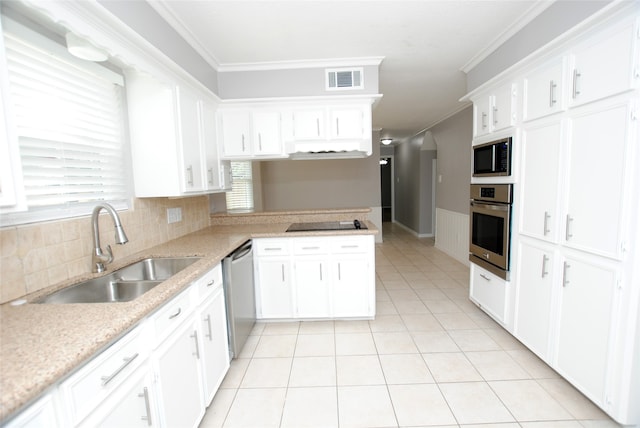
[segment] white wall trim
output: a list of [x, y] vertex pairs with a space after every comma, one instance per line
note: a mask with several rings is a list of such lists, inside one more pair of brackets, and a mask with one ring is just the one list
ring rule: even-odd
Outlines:
[[418, 238], [430, 238], [434, 237], [434, 234], [420, 234], [414, 230], [403, 224], [393, 219], [393, 223], [412, 234], [414, 236]]
[[436, 233], [435, 248], [436, 248], [454, 258], [466, 266], [469, 266], [469, 215], [446, 210], [440, 208], [436, 208]]

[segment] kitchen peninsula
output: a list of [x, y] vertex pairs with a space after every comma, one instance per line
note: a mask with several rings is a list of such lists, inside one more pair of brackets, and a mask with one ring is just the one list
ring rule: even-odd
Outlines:
[[[0, 306], [0, 362], [0, 420], [4, 420], [32, 403], [43, 394], [55, 390], [57, 384], [73, 373], [149, 317], [206, 273], [217, 266], [224, 257], [247, 240], [300, 239], [339, 237], [349, 238], [370, 237], [370, 251], [373, 259], [373, 238], [379, 231], [367, 218], [369, 209], [327, 210], [222, 215], [212, 214], [210, 227], [140, 252], [121, 260], [117, 260], [109, 267], [111, 271], [148, 257], [200, 256], [200, 260], [133, 301], [114, 303], [68, 304], [58, 305], [29, 303], [56, 290], [99, 275], [91, 273], [25, 296], [26, 303], [16, 305], [9, 303]], [[354, 220], [359, 219], [368, 229], [341, 231], [285, 232], [291, 223], [298, 222]], [[375, 301], [375, 282], [373, 279], [367, 298]]]

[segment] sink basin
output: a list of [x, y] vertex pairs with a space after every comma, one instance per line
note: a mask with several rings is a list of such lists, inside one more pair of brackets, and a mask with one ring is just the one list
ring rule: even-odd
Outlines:
[[94, 303], [125, 302], [130, 301], [142, 295], [164, 281], [199, 260], [199, 257], [185, 257], [181, 258], [147, 258], [122, 268], [107, 275], [79, 283], [60, 290], [39, 299], [33, 303], [52, 303], [56, 304], [73, 303]]

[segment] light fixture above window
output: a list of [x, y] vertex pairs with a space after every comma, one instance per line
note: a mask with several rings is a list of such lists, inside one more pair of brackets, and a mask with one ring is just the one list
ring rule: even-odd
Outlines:
[[96, 47], [87, 40], [69, 31], [65, 36], [68, 52], [78, 58], [95, 62], [101, 62], [107, 60], [108, 56], [107, 52], [102, 49]]
[[393, 141], [393, 139], [389, 138], [384, 138], [380, 140], [383, 145], [388, 145], [392, 143]]

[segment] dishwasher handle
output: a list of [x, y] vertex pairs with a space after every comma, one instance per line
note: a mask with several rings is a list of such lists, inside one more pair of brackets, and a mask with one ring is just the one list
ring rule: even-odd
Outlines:
[[248, 241], [245, 243], [237, 249], [232, 253], [231, 253], [229, 257], [230, 257], [232, 261], [239, 259], [243, 257], [251, 251], [252, 247], [252, 241]]

